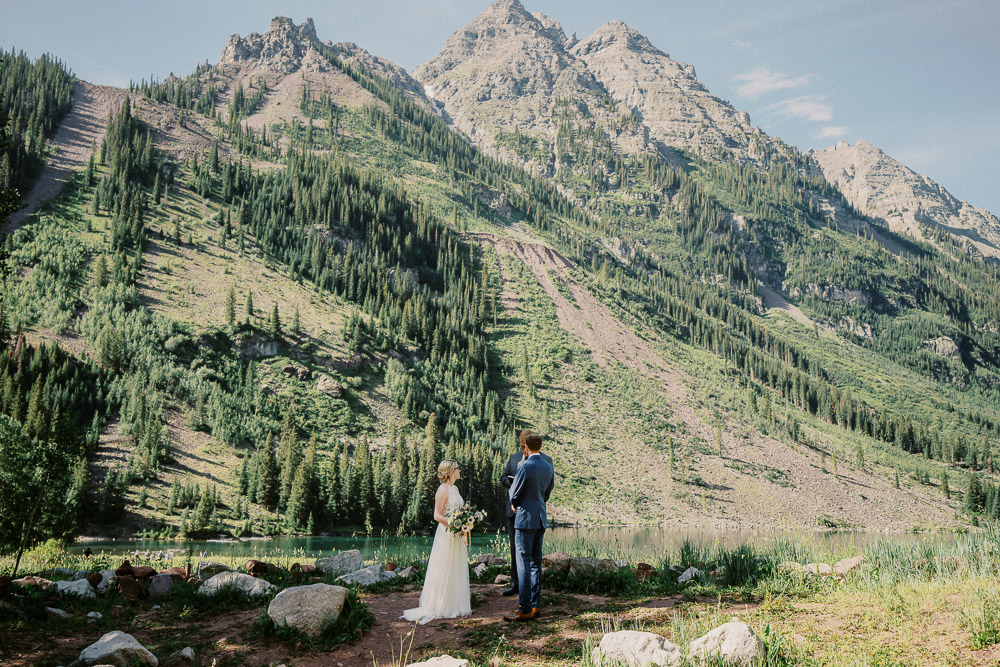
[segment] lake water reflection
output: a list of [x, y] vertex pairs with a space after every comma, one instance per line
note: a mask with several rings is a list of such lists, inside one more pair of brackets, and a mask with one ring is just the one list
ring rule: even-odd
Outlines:
[[[840, 556], [859, 553], [865, 545], [879, 540], [934, 543], [952, 541], [956, 536], [951, 533], [896, 533], [844, 531], [703, 529], [660, 527], [556, 527], [546, 532], [545, 551], [566, 551], [575, 555], [594, 555], [600, 557], [627, 557], [631, 560], [657, 561], [664, 553], [675, 552], [685, 540], [707, 547], [721, 546], [732, 547], [749, 542], [767, 544], [779, 540], [801, 545], [816, 555]], [[270, 555], [295, 556], [313, 558], [348, 549], [359, 549], [365, 558], [376, 557], [399, 561], [427, 557], [433, 540], [430, 536], [404, 537], [374, 537], [356, 535], [328, 537], [280, 537], [234, 541], [110, 540], [75, 543], [68, 548], [72, 552], [81, 552], [89, 546], [94, 552], [126, 553], [134, 551], [178, 549], [191, 552], [195, 558], [203, 551], [213, 555], [238, 559], [266, 557]], [[473, 554], [493, 548], [502, 553], [506, 550], [506, 533], [476, 534], [469, 552]]]

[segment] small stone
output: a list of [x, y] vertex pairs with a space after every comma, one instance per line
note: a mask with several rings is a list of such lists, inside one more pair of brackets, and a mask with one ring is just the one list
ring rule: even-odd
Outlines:
[[111, 584], [115, 582], [116, 578], [114, 571], [110, 570], [102, 570], [98, 573], [101, 575], [101, 580], [95, 587], [99, 594], [104, 595], [107, 591]]
[[110, 608], [110, 612], [112, 617], [119, 618], [125, 615], [125, 608], [121, 605], [115, 605]]
[[494, 583], [500, 585], [509, 585], [511, 581], [510, 575], [500, 574], [495, 578]]
[[70, 618], [70, 614], [64, 610], [50, 607], [46, 607], [45, 610], [46, 613], [49, 617], [67, 619], [65, 618]]
[[185, 647], [185, 648], [175, 652], [170, 655], [171, 659], [190, 662], [193, 663], [196, 657], [193, 648], [189, 647]]
[[103, 615], [99, 612], [95, 611], [92, 611], [87, 614], [87, 619], [99, 620], [103, 619]]
[[151, 608], [152, 611], [157, 611], [161, 609], [161, 605], [160, 605], [156, 604], [158, 605], [153, 605]]
[[866, 563], [864, 556], [858, 556], [852, 558], [844, 559], [836, 563], [833, 567], [833, 572], [840, 576], [845, 576], [848, 574], [861, 569]]
[[807, 573], [822, 576], [828, 576], [833, 574], [833, 569], [828, 565], [824, 563], [809, 563], [804, 566], [803, 570]]
[[408, 567], [394, 571], [398, 577], [407, 578], [411, 576], [415, 571], [414, 566], [408, 566]]
[[148, 589], [148, 593], [151, 598], [155, 598], [162, 597], [169, 594], [174, 584], [174, 579], [172, 575], [168, 574], [157, 574], [152, 580]]
[[764, 655], [765, 647], [747, 624], [737, 620], [733, 620], [711, 631], [705, 635], [691, 642], [689, 649], [690, 654], [694, 660], [703, 663], [713, 658], [720, 658], [724, 663], [745, 667], [757, 664], [760, 657]]
[[481, 563], [476, 566], [473, 570], [476, 576], [480, 576], [487, 571], [488, 567], [485, 563]]

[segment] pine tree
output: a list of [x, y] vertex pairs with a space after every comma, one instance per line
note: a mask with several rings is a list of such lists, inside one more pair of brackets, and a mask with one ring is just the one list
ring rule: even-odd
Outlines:
[[942, 492], [946, 499], [950, 499], [950, 491], [948, 475], [946, 469], [942, 469], [941, 484]]
[[291, 334], [296, 337], [299, 336], [301, 331], [300, 326], [300, 321], [299, 310], [297, 306], [294, 311], [293, 316], [291, 327]]
[[236, 314], [236, 304], [235, 287], [231, 286], [226, 299], [225, 306], [226, 324], [230, 327], [235, 326]]
[[275, 301], [272, 311], [269, 324], [270, 333], [273, 338], [279, 338], [281, 335], [281, 325], [279, 312], [277, 303]]
[[254, 316], [254, 307], [253, 300], [252, 291], [248, 291], [245, 305], [246, 321], [247, 324], [251, 324]]
[[257, 501], [271, 511], [277, 508], [279, 483], [278, 476], [279, 471], [270, 433], [262, 445], [258, 465], [258, 474], [256, 495]]
[[857, 465], [860, 470], [864, 470], [865, 463], [863, 445], [859, 442], [856, 448], [856, 453]]

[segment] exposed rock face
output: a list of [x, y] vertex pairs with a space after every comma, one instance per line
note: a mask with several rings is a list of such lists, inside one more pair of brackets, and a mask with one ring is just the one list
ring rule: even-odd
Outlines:
[[107, 664], [122, 667], [129, 667], [135, 665], [158, 665], [158, 659], [137, 641], [134, 637], [126, 633], [118, 631], [113, 631], [104, 635], [95, 643], [84, 649], [80, 654], [78, 660], [85, 666]]
[[313, 585], [292, 587], [281, 591], [269, 604], [267, 614], [278, 627], [293, 627], [310, 636], [318, 636], [326, 624], [336, 621], [342, 610], [349, 591], [344, 587], [318, 583]]
[[913, 171], [864, 140], [859, 140], [853, 147], [843, 141], [825, 150], [811, 152], [812, 157], [820, 167], [828, 180], [841, 189], [853, 207], [869, 216], [883, 219], [894, 232], [911, 234], [919, 239], [923, 238], [921, 225], [940, 228], [956, 236], [959, 241], [967, 240], [984, 255], [1000, 257], [1000, 219], [991, 213], [958, 200], [934, 181]]
[[313, 21], [310, 17], [298, 27], [287, 17], [277, 17], [271, 20], [270, 29], [264, 34], [252, 33], [244, 37], [232, 35], [220, 58], [220, 66], [229, 65], [243, 61], [253, 61], [276, 74], [287, 74], [298, 70], [306, 60], [310, 67], [323, 71], [331, 66], [313, 49], [311, 41], [317, 39]]
[[646, 667], [651, 664], [660, 667], [673, 667], [681, 663], [681, 649], [662, 636], [647, 632], [633, 631], [619, 631], [605, 634], [592, 655], [592, 663], [597, 664], [625, 665], [631, 667]]
[[233, 587], [251, 597], [265, 596], [277, 590], [277, 587], [270, 583], [247, 574], [235, 572], [222, 572], [205, 581], [197, 592], [202, 595], [214, 595], [228, 587]]
[[315, 561], [315, 566], [327, 574], [339, 575], [357, 571], [363, 568], [364, 564], [362, 556], [359, 550], [354, 549], [342, 552], [328, 558], [320, 558]]
[[497, 140], [496, 128], [554, 139], [561, 117], [568, 112], [575, 122], [602, 129], [618, 149], [632, 154], [665, 147], [681, 147], [721, 158], [733, 155], [741, 159], [757, 159], [773, 149], [788, 149], [751, 126], [748, 115], [714, 96], [697, 80], [693, 67], [670, 59], [640, 34], [619, 21], [607, 23], [585, 40], [567, 39], [559, 23], [539, 13], [530, 14], [518, 0], [497, 0], [466, 26], [451, 36], [437, 56], [415, 69], [414, 74], [456, 127], [480, 146], [504, 157], [525, 160]]
[[925, 345], [936, 354], [955, 360], [961, 360], [961, 352], [959, 344], [953, 338], [946, 336], [942, 336], [931, 340], [925, 341]]
[[317, 390], [333, 398], [340, 398], [343, 394], [343, 387], [329, 376], [323, 374], [317, 382]]
[[713, 658], [721, 658], [723, 663], [727, 664], [747, 667], [758, 664], [758, 660], [765, 652], [764, 644], [758, 639], [753, 631], [747, 624], [737, 620], [733, 620], [711, 631], [705, 635], [691, 642], [689, 649], [691, 655], [694, 660], [701, 663], [706, 662]]

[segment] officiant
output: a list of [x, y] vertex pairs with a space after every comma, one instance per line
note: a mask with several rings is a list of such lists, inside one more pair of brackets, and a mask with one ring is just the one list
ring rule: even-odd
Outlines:
[[[515, 543], [514, 510], [510, 503], [505, 501], [506, 509], [506, 526], [508, 534], [510, 553], [510, 587], [503, 591], [502, 596], [515, 596], [519, 594], [519, 588], [517, 568], [517, 557]], [[519, 434], [519, 449], [510, 455], [504, 470], [501, 482], [505, 489], [509, 490], [520, 465], [528, 456], [526, 444], [526, 438], [534, 432], [526, 429]], [[552, 459], [547, 454], [539, 453], [542, 458], [555, 468]]]

